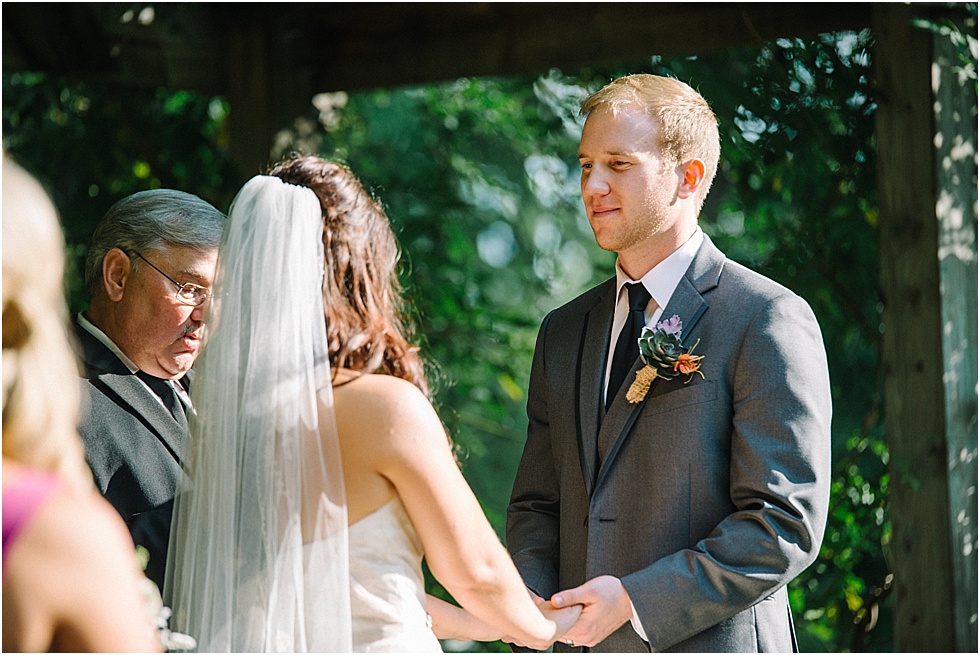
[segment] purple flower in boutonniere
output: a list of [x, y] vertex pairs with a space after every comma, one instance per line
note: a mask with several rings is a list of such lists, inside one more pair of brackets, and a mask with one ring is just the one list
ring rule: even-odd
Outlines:
[[[682, 323], [678, 315], [674, 315], [665, 321], [658, 322], [656, 329], [663, 332], [666, 336], [676, 335], [679, 341], [682, 328]], [[645, 327], [644, 332], [654, 332], [647, 327]]]
[[631, 403], [638, 403], [645, 398], [653, 381], [658, 377], [669, 380], [683, 374], [689, 376], [685, 384], [689, 383], [695, 374], [705, 377], [699, 370], [703, 356], [695, 356], [693, 352], [700, 340], [688, 349], [684, 349], [681, 343], [682, 331], [682, 322], [676, 314], [666, 320], [658, 322], [655, 330], [645, 326], [638, 341], [640, 353], [646, 366], [637, 372], [636, 378], [627, 392], [627, 400]]

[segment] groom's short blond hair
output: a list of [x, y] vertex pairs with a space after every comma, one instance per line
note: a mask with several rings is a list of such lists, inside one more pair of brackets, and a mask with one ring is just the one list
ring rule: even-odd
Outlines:
[[705, 99], [690, 86], [676, 79], [649, 74], [635, 74], [618, 78], [588, 97], [581, 106], [581, 114], [586, 117], [599, 108], [606, 108], [614, 112], [628, 105], [639, 104], [660, 126], [659, 146], [666, 165], [672, 167], [693, 159], [701, 159], [705, 168], [704, 181], [698, 193], [698, 209], [702, 207], [716, 173], [720, 156], [720, 140], [717, 118]]

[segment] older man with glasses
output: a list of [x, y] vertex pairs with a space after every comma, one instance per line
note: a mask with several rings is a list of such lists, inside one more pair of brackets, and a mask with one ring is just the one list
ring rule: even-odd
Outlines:
[[87, 255], [85, 277], [90, 307], [76, 317], [76, 332], [84, 364], [86, 406], [79, 428], [86, 447], [86, 455], [100, 491], [124, 517], [135, 543], [148, 551], [146, 574], [162, 589], [173, 502], [181, 467], [188, 413], [193, 411], [188, 394], [189, 372], [201, 350], [218, 246], [226, 217], [222, 213], [196, 196], [178, 191], [162, 189], [136, 193], [116, 203], [97, 226]]

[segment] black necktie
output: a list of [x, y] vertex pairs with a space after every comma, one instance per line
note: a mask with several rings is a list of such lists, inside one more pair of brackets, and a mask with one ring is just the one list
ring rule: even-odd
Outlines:
[[629, 300], [629, 311], [626, 321], [618, 338], [614, 352], [606, 397], [606, 409], [608, 409], [627, 376], [632, 370], [633, 365], [639, 353], [638, 342], [645, 320], [644, 312], [648, 306], [651, 296], [642, 283], [626, 283]]
[[135, 374], [148, 385], [150, 389], [159, 396], [165, 406], [170, 412], [181, 427], [186, 429], [187, 423], [186, 414], [183, 406], [178, 397], [175, 389], [173, 385], [170, 381], [152, 376], [143, 371], [139, 371]]

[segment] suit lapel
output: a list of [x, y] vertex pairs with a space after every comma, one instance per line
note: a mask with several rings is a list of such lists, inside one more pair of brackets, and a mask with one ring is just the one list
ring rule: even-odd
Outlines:
[[[684, 277], [679, 282], [659, 320], [665, 320], [676, 314], [681, 319], [683, 328], [682, 344], [688, 348], [696, 342], [690, 338], [695, 326], [709, 307], [702, 294], [716, 286], [724, 264], [724, 256], [705, 235], [703, 244]], [[634, 405], [626, 401], [626, 393], [635, 377], [635, 373], [645, 365], [638, 353], [633, 367], [634, 373], [628, 376], [605, 417], [599, 430], [598, 440], [600, 444], [612, 443], [599, 469], [593, 491], [599, 488], [606, 477], [610, 468], [648, 399], [655, 395], [655, 390], [662, 380], [658, 378], [653, 382], [645, 398]]]
[[98, 376], [98, 380], [130, 406], [133, 414], [143, 419], [143, 423], [149, 428], [171, 453], [179, 464], [182, 460], [182, 452], [183, 432], [178, 422], [134, 374], [121, 375], [109, 373]]
[[583, 336], [583, 343], [578, 371], [579, 389], [578, 407], [579, 443], [582, 471], [588, 496], [592, 493], [598, 468], [597, 453], [597, 439], [602, 411], [602, 393], [615, 299], [615, 278], [608, 283], [599, 301], [586, 315]]

